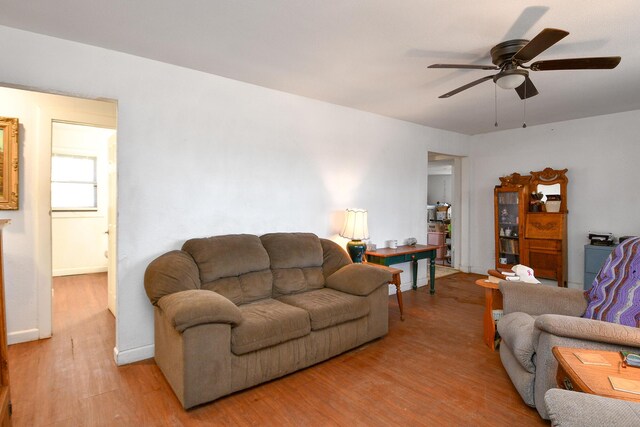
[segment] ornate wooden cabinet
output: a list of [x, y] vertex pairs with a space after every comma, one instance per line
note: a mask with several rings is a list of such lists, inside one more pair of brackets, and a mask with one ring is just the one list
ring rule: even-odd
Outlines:
[[[525, 249], [527, 253], [528, 265], [534, 270], [536, 277], [557, 280], [558, 286], [567, 287], [567, 184], [568, 180], [566, 176], [567, 169], [557, 170], [547, 168], [539, 172], [531, 172], [531, 177], [530, 187], [532, 192], [542, 193], [546, 199], [553, 195], [556, 199], [560, 198], [558, 212], [528, 212], [526, 217], [525, 234]], [[551, 206], [549, 200], [546, 205]]]
[[[533, 268], [536, 277], [556, 280], [559, 286], [567, 286], [567, 179], [566, 175], [567, 169], [555, 170], [547, 167], [544, 171], [532, 172], [525, 176], [516, 173], [500, 178], [501, 184], [494, 189], [496, 256], [496, 268], [509, 268], [515, 264], [523, 264]], [[538, 210], [531, 193], [541, 193], [550, 211], [554, 203], [556, 212]]]

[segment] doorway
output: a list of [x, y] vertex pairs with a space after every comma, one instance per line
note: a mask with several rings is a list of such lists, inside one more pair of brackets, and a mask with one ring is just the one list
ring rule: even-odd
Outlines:
[[441, 247], [437, 252], [436, 265], [437, 272], [442, 269], [439, 275], [455, 272], [447, 269], [460, 269], [460, 264], [459, 250], [461, 238], [461, 229], [462, 205], [460, 173], [462, 166], [462, 157], [433, 152], [429, 152], [428, 159], [427, 205], [428, 237], [427, 242]]
[[[110, 217], [116, 211], [110, 207], [116, 204], [115, 189], [115, 148], [116, 129], [93, 126], [85, 123], [70, 123], [54, 120], [52, 124], [51, 139], [51, 219], [52, 241], [52, 277], [104, 273], [109, 272], [108, 277], [115, 276], [110, 272], [109, 255], [115, 251], [110, 244]], [[115, 280], [108, 280], [108, 308], [115, 317]]]
[[[54, 216], [51, 207], [52, 132], [55, 123], [73, 124], [113, 130], [117, 128], [117, 103], [109, 100], [94, 100], [39, 92], [26, 89], [0, 87], [0, 116], [19, 118], [19, 145], [20, 149], [19, 174], [19, 210], [5, 211], [2, 216], [12, 220], [13, 227], [9, 227], [5, 237], [13, 249], [12, 256], [5, 258], [5, 282], [9, 284], [5, 289], [7, 304], [8, 343], [13, 344], [47, 338], [52, 335], [52, 286], [53, 264], [52, 221]], [[116, 252], [109, 247], [108, 268], [110, 281], [115, 294], [116, 284]], [[115, 133], [110, 141], [109, 148], [114, 164], [108, 166], [115, 184]], [[115, 247], [117, 237], [114, 229], [107, 237], [109, 243]], [[83, 255], [83, 248], [76, 248], [75, 256]], [[110, 215], [115, 229], [115, 213]], [[116, 206], [110, 203], [109, 208], [115, 212]], [[112, 189], [114, 201], [116, 189], [114, 184]], [[112, 312], [118, 313], [115, 304]]]

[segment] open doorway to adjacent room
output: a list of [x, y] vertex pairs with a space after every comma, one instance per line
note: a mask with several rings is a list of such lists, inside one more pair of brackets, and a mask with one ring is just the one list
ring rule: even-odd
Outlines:
[[[113, 326], [117, 321], [116, 292], [117, 192], [116, 147], [117, 105], [115, 101], [80, 98], [0, 85], [0, 116], [19, 118], [20, 209], [4, 212], [14, 226], [4, 237], [13, 243], [14, 265], [5, 272], [12, 286], [5, 288], [13, 303], [7, 311], [9, 345], [51, 337], [54, 332], [59, 333], [69, 326], [82, 325], [82, 310], [87, 298], [96, 298]], [[74, 322], [54, 322], [59, 311], [73, 314], [64, 318]], [[69, 300], [56, 291], [61, 281], [68, 290]], [[88, 288], [94, 293], [82, 293], [81, 289]]]
[[461, 161], [460, 157], [439, 153], [429, 152], [428, 162], [427, 221], [428, 219], [427, 244], [439, 246], [436, 259], [436, 277], [457, 272], [460, 265], [456, 250], [460, 240], [460, 229], [458, 225], [460, 221], [461, 192], [460, 179]]
[[[62, 122], [54, 120], [52, 124], [51, 139], [51, 220], [52, 242], [52, 271], [53, 281], [61, 277], [93, 275], [97, 277], [80, 277], [75, 279], [100, 279], [101, 275], [109, 272], [109, 255], [115, 250], [109, 246], [113, 241], [109, 237], [112, 232], [115, 214], [115, 142], [116, 132], [114, 128], [99, 127], [88, 124]], [[107, 286], [107, 306], [115, 317], [115, 286]]]

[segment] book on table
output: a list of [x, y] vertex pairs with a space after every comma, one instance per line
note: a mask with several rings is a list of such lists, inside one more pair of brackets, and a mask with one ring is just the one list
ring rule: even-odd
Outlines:
[[611, 376], [608, 376], [609, 380], [614, 390], [626, 392], [636, 394], [640, 394], [640, 381]]
[[610, 366], [612, 365], [601, 355], [596, 353], [584, 352], [574, 352], [574, 354], [583, 364], [587, 365]]
[[513, 281], [518, 281], [520, 276], [515, 275], [515, 273], [511, 271], [507, 270], [499, 269], [501, 270], [490, 269], [488, 272], [488, 276], [486, 280], [493, 283], [498, 283], [502, 280]]

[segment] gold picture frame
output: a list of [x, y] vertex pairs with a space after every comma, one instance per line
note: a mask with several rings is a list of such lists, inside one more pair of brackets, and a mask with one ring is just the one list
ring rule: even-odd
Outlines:
[[18, 183], [19, 175], [18, 171], [19, 157], [18, 153], [19, 127], [19, 122], [17, 118], [0, 117], [0, 210], [17, 210], [19, 207], [18, 199], [19, 199]]

